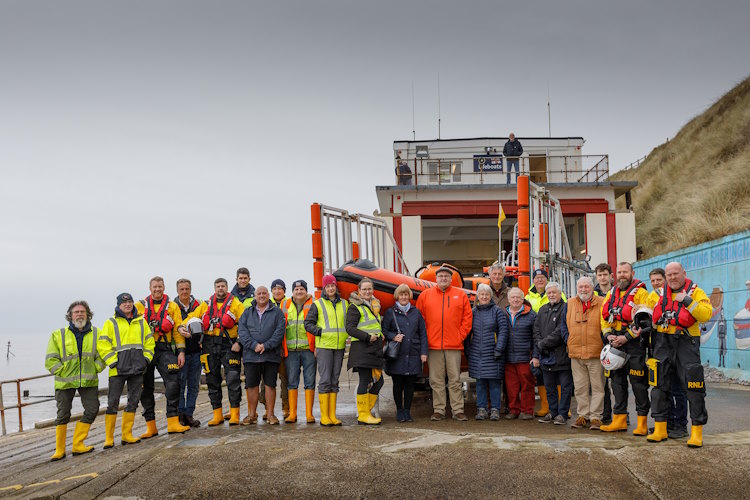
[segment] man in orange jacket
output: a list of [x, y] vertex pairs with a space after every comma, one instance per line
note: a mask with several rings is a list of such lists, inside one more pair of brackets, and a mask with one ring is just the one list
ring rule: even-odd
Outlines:
[[470, 302], [466, 294], [458, 288], [451, 286], [452, 275], [453, 271], [446, 267], [442, 267], [436, 271], [437, 286], [428, 289], [421, 293], [417, 301], [417, 308], [423, 315], [426, 325], [429, 351], [428, 356], [430, 383], [433, 393], [433, 413], [431, 420], [438, 421], [445, 418], [446, 404], [446, 390], [445, 379], [447, 373], [451, 410], [455, 420], [466, 421], [460, 378], [461, 357], [463, 349], [463, 344], [472, 327], [472, 312]]

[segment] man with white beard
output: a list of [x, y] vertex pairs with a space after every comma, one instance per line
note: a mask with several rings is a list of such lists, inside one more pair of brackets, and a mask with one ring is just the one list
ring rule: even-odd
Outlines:
[[93, 315], [87, 302], [82, 300], [71, 303], [65, 317], [70, 324], [53, 332], [48, 343], [45, 365], [46, 369], [55, 376], [55, 399], [57, 404], [56, 433], [56, 450], [50, 461], [60, 460], [66, 456], [66, 443], [67, 425], [70, 420], [72, 403], [77, 390], [84, 410], [83, 416], [77, 424], [75, 430], [72, 449], [73, 455], [87, 453], [93, 450], [93, 446], [88, 446], [83, 443], [99, 411], [98, 386], [98, 374], [105, 366], [97, 351], [97, 342], [98, 330], [90, 324]]
[[604, 370], [599, 358], [600, 353], [604, 345], [600, 320], [601, 310], [604, 298], [595, 294], [592, 278], [582, 276], [577, 282], [577, 296], [567, 301], [567, 309], [564, 314], [565, 320], [561, 326], [561, 334], [567, 345], [573, 377], [574, 391], [577, 407], [577, 419], [571, 426], [576, 429], [589, 427], [593, 430], [599, 430], [602, 423], [605, 385]]

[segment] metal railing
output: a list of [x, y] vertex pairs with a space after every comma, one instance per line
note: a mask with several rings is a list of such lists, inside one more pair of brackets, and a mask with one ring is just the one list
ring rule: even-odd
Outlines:
[[[397, 185], [442, 185], [507, 184], [514, 183], [518, 175], [528, 175], [532, 181], [539, 184], [552, 183], [595, 183], [604, 182], [609, 179], [609, 155], [533, 155], [510, 158], [499, 156], [490, 156], [426, 158], [396, 159], [394, 171]], [[518, 163], [518, 174], [515, 167], [514, 161]]]
[[618, 171], [626, 171], [635, 168], [639, 167], [645, 160], [648, 156], [649, 155], [646, 155], [632, 162], [621, 169]]
[[[5, 410], [18, 409], [18, 414], [19, 432], [23, 432], [23, 426], [22, 409], [27, 406], [44, 403], [55, 400], [54, 397], [41, 398], [30, 402], [22, 402], [21, 394], [21, 383], [28, 381], [50, 377], [54, 376], [51, 374], [45, 374], [36, 376], [14, 379], [12, 380], [0, 381], [0, 422], [2, 435], [5, 436], [7, 433], [5, 417]], [[6, 407], [4, 403], [2, 387], [7, 384], [16, 384], [17, 401], [15, 405], [8, 406]]]

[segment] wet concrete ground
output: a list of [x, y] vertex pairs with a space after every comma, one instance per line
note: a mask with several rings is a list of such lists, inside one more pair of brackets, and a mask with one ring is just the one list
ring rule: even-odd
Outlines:
[[[46, 461], [54, 449], [54, 429], [42, 429], [0, 438], [0, 496], [31, 498], [104, 498], [329, 497], [366, 498], [389, 497], [422, 498], [499, 496], [550, 498], [746, 498], [750, 495], [750, 417], [750, 391], [709, 385], [708, 399], [709, 419], [703, 449], [687, 449], [685, 439], [652, 444], [626, 433], [609, 434], [529, 421], [430, 422], [431, 406], [426, 392], [417, 395], [413, 411], [415, 423], [399, 424], [395, 420], [389, 379], [381, 397], [382, 426], [357, 426], [352, 387], [342, 384], [339, 415], [345, 426], [333, 429], [309, 424], [201, 427], [180, 435], [167, 435], [162, 400], [157, 403], [159, 436], [131, 446], [119, 446], [119, 423], [115, 438], [117, 445], [112, 450], [103, 450], [103, 418], [94, 423], [88, 443], [96, 445], [95, 452], [53, 463]], [[202, 391], [196, 416], [206, 423], [211, 412], [206, 393]], [[144, 431], [143, 419], [137, 416], [136, 434]], [[470, 401], [465, 408], [471, 418], [476, 409]], [[243, 400], [242, 417], [247, 412]]]

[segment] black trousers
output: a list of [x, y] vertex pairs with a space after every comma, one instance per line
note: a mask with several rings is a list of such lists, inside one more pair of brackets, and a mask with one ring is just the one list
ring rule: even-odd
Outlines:
[[142, 391], [143, 379], [143, 374], [139, 375], [120, 375], [109, 377], [108, 402], [107, 414], [117, 414], [118, 410], [120, 397], [127, 382], [127, 403], [124, 411], [134, 413], [137, 409]]
[[356, 368], [359, 375], [359, 382], [357, 390], [357, 394], [365, 394], [369, 392], [371, 394], [378, 394], [384, 383], [383, 374], [382, 370], [380, 370], [380, 375], [378, 379], [374, 381], [373, 369], [365, 368]]
[[154, 396], [155, 372], [157, 369], [161, 376], [165, 387], [166, 407], [166, 417], [173, 417], [178, 415], [180, 385], [179, 378], [179, 370], [177, 364], [177, 357], [173, 352], [170, 346], [164, 342], [157, 342], [153, 359], [149, 364], [144, 376], [143, 387], [141, 398], [141, 404], [143, 408], [142, 414], [146, 421], [155, 420], [155, 400]]
[[99, 409], [98, 387], [82, 387], [76, 388], [55, 390], [55, 398], [57, 406], [57, 417], [54, 425], [62, 425], [66, 424], [70, 421], [72, 404], [76, 391], [79, 393], [84, 410], [83, 415], [80, 421], [85, 424], [92, 424], [97, 416]]
[[231, 352], [232, 342], [225, 337], [203, 336], [203, 354], [208, 354], [208, 361], [209, 371], [206, 375], [210, 401], [213, 409], [222, 409], [222, 368], [223, 368], [229, 397], [230, 407], [239, 408], [241, 401], [241, 386], [240, 375], [242, 364], [242, 352]]
[[646, 366], [646, 351], [640, 344], [639, 340], [632, 340], [618, 349], [630, 354], [630, 358], [623, 368], [610, 372], [610, 378], [614, 399], [613, 414], [628, 414], [628, 381], [635, 397], [637, 416], [648, 416], [650, 408], [648, 388], [648, 374]]
[[703, 367], [700, 360], [700, 337], [696, 337], [685, 334], [668, 334], [657, 332], [653, 333], [654, 356], [659, 362], [659, 373], [657, 379], [657, 386], [652, 389], [651, 397], [653, 404], [652, 416], [656, 422], [668, 422], [671, 405], [673, 377], [675, 371], [688, 400], [691, 421], [692, 425], [706, 425], [708, 416], [705, 404], [705, 386], [703, 372]]
[[393, 387], [393, 394], [395, 403], [397, 409], [410, 409], [412, 404], [415, 384], [417, 377], [416, 375], [392, 375]]

